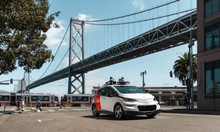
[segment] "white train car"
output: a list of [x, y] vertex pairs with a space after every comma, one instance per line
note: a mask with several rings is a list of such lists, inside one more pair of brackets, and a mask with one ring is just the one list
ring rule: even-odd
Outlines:
[[54, 107], [59, 105], [59, 99], [57, 95], [51, 94], [35, 93], [28, 93], [30, 94], [25, 93], [21, 94], [22, 93], [0, 93], [0, 105], [9, 105], [14, 106], [12, 105], [17, 105], [17, 101], [22, 99], [23, 98], [25, 102], [25, 106], [31, 106], [35, 107], [36, 106], [36, 102], [38, 98], [39, 99], [42, 106], [47, 106]]
[[76, 106], [80, 106], [85, 105], [83, 106], [91, 105], [91, 103], [94, 97], [94, 94], [80, 94], [76, 95], [72, 94], [66, 94], [63, 96], [64, 100], [65, 101], [63, 101], [65, 105], [73, 107]]
[[10, 93], [0, 93], [0, 106], [6, 105], [9, 106], [10, 104]]

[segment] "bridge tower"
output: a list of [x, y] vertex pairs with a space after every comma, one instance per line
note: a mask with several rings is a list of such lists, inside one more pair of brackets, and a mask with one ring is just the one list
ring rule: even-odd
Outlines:
[[[68, 94], [73, 94], [76, 92], [83, 94], [85, 93], [85, 74], [83, 73], [71, 73], [71, 65], [75, 63], [84, 60], [85, 56], [84, 58], [84, 21], [83, 21], [76, 19], [72, 19], [71, 17], [70, 22], [70, 33], [69, 50], [69, 64], [68, 81]], [[83, 89], [80, 91], [81, 87]]]

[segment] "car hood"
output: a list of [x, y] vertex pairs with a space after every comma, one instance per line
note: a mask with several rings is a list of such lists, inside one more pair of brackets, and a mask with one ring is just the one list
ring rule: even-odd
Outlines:
[[154, 96], [148, 93], [138, 93], [136, 94], [121, 94], [121, 97], [129, 98], [134, 99], [147, 99], [154, 98]]

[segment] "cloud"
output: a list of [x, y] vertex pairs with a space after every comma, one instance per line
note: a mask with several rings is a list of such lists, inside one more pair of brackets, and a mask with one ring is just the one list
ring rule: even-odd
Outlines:
[[[47, 31], [46, 36], [47, 34], [47, 40], [46, 38], [45, 44], [47, 44], [49, 46], [59, 45], [61, 41], [66, 30], [66, 27], [62, 26], [64, 25], [64, 21], [60, 20], [59, 21], [55, 21], [60, 27], [58, 28], [52, 27]], [[61, 44], [63, 45], [67, 45], [67, 42], [65, 41]]]
[[79, 13], [77, 17], [76, 18], [80, 20], [89, 21], [90, 21], [94, 20], [91, 15], [83, 14]]
[[141, 11], [144, 10], [145, 6], [144, 4], [144, 0], [133, 0], [132, 3], [132, 4], [134, 7], [135, 8], [136, 8]]
[[87, 20], [88, 17], [89, 19], [89, 16], [85, 14], [78, 14], [78, 17], [76, 17], [80, 20]]

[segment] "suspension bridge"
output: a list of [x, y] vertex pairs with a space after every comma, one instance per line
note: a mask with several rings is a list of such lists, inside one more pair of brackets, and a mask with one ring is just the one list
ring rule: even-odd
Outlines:
[[[166, 14], [160, 13], [160, 9], [164, 10], [168, 10], [168, 6], [176, 3], [180, 0], [176, 0], [171, 2], [167, 3], [145, 10], [135, 13], [123, 16], [108, 19], [98, 20], [89, 20], [85, 21], [71, 18], [69, 26], [66, 30], [70, 29], [70, 33], [69, 48], [64, 56], [69, 52], [69, 66], [57, 71], [56, 71], [60, 64], [56, 68], [54, 72], [44, 77], [42, 74], [41, 78], [32, 83], [27, 86], [28, 90], [35, 88], [42, 85], [68, 77], [68, 93], [84, 93], [85, 81], [85, 73], [93, 70], [111, 65], [132, 59], [165, 50], [189, 43], [190, 40], [196, 40], [197, 38], [196, 34], [197, 24], [197, 13], [195, 8], [191, 8], [186, 10], [179, 10], [172, 13], [168, 12]], [[99, 40], [92, 39], [94, 32], [97, 32]], [[80, 86], [74, 84], [79, 82]], [[167, 22], [162, 23], [163, 19]], [[154, 16], [156, 12], [157, 16], [155, 18]], [[169, 20], [174, 17], [176, 19]], [[85, 53], [85, 49], [87, 49], [87, 53]], [[85, 40], [85, 37], [90, 39]], [[108, 43], [114, 43], [112, 45]], [[96, 47], [93, 45], [99, 45]], [[50, 64], [47, 69], [50, 67], [51, 63]], [[64, 36], [65, 37], [67, 30]]]

